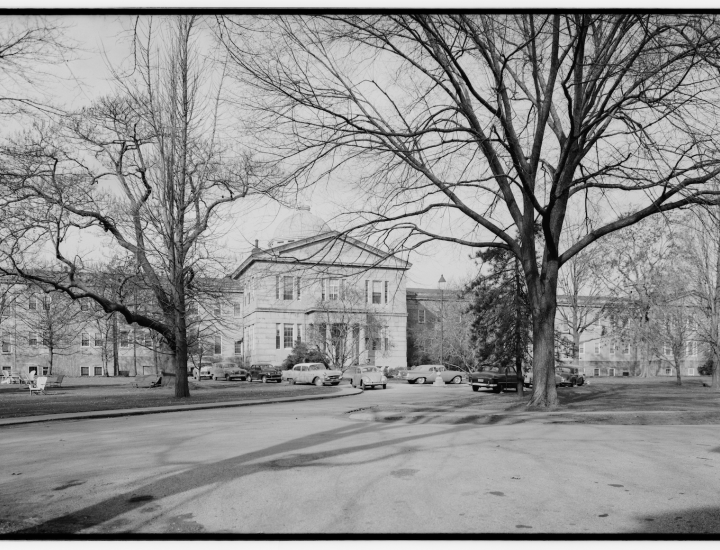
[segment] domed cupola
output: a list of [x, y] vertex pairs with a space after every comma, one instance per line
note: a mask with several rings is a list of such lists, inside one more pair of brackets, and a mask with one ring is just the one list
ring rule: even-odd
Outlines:
[[311, 214], [309, 206], [299, 206], [296, 211], [281, 222], [275, 231], [272, 238], [269, 243], [270, 248], [301, 240], [324, 233], [332, 231], [325, 221], [317, 216]]

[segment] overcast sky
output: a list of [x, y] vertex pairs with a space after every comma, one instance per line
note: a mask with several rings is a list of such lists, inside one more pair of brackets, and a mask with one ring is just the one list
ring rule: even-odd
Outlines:
[[[88, 15], [84, 16], [67, 16], [60, 18], [70, 25], [69, 34], [77, 43], [80, 49], [76, 59], [68, 62], [66, 67], [56, 69], [62, 73], [63, 79], [52, 84], [52, 91], [55, 101], [69, 108], [79, 108], [89, 104], [96, 98], [112, 91], [113, 87], [110, 66], [118, 66], [129, 54], [127, 43], [122, 40], [123, 30], [128, 28], [132, 20], [131, 16]], [[239, 260], [248, 253], [256, 239], [260, 241], [260, 246], [266, 246], [277, 227], [292, 211], [270, 201], [240, 207], [227, 216], [218, 244], [224, 249], [234, 252]], [[478, 268], [471, 258], [472, 250], [462, 247], [445, 243], [434, 243], [410, 255], [409, 261], [414, 265], [408, 273], [407, 286], [435, 288], [441, 275], [451, 284], [462, 284], [471, 278]], [[347, 198], [346, 186], [353, 183], [333, 181], [317, 186], [298, 197], [298, 202], [310, 205], [312, 213], [326, 220], [333, 229], [343, 230], [342, 223], [336, 218], [344, 212], [344, 202]]]

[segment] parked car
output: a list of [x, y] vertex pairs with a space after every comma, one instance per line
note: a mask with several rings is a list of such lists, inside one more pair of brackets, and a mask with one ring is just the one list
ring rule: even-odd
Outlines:
[[372, 366], [366, 366], [364, 367], [352, 367], [349, 369], [351, 377], [350, 382], [353, 387], [359, 387], [362, 389], [369, 387], [383, 386], [381, 387], [386, 390], [387, 378], [379, 368]]
[[445, 383], [461, 384], [463, 376], [461, 372], [449, 370], [443, 365], [418, 365], [400, 373], [400, 378], [406, 380], [410, 383], [424, 384], [428, 382], [433, 383], [439, 373]]
[[[524, 379], [524, 387], [532, 387], [533, 376], [532, 369], [525, 374]], [[555, 376], [555, 384], [557, 388], [562, 382], [562, 378], [556, 371]]]
[[248, 377], [248, 381], [261, 380], [264, 384], [271, 381], [280, 383], [282, 379], [282, 371], [280, 367], [273, 366], [272, 364], [267, 363], [265, 364], [255, 364], [250, 366]]
[[564, 386], [568, 386], [573, 387], [576, 385], [580, 386], [584, 384], [584, 376], [580, 374], [578, 368], [568, 367], [556, 367], [556, 375], [559, 375], [561, 379], [558, 385]]
[[291, 370], [282, 371], [282, 379], [291, 384], [307, 383], [311, 383], [317, 386], [321, 386], [327, 383], [337, 386], [340, 382], [342, 374], [340, 370], [328, 369], [323, 363], [303, 363], [295, 365]]
[[216, 380], [223, 379], [227, 381], [234, 380], [248, 380], [248, 372], [246, 369], [242, 368], [235, 364], [229, 363], [218, 363], [213, 366], [212, 371], [213, 379]]
[[213, 379], [213, 365], [208, 363], [202, 363], [199, 368], [197, 366], [193, 370], [193, 378], [198, 381], [205, 378], [209, 379]]
[[470, 378], [470, 383], [473, 391], [479, 391], [480, 388], [491, 388], [495, 393], [499, 393], [504, 390], [510, 388], [516, 388], [518, 383], [522, 379], [517, 373], [514, 367], [510, 366], [505, 367], [499, 366], [484, 366], [478, 371], [471, 373]]

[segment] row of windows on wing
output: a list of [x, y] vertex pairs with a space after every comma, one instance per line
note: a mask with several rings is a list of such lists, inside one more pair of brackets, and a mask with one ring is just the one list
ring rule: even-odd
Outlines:
[[[684, 353], [687, 356], [696, 356], [698, 353], [698, 341], [690, 340], [685, 342]], [[593, 354], [600, 354], [605, 345], [599, 341], [593, 343]], [[609, 345], [609, 354], [612, 356], [616, 355], [620, 349], [617, 343], [611, 342]], [[672, 346], [666, 342], [663, 346], [663, 354], [669, 356], [673, 355]], [[580, 342], [578, 352], [581, 357], [587, 353], [586, 342]], [[630, 344], [624, 343], [621, 351], [622, 355], [630, 355]]]
[[[275, 276], [275, 299], [288, 301], [300, 300], [303, 295], [302, 286], [302, 278], [297, 276], [279, 276]], [[348, 296], [347, 282], [341, 278], [324, 278], [319, 281], [321, 300], [345, 300]], [[375, 304], [387, 304], [389, 300], [389, 282], [385, 280], [365, 280], [364, 302]], [[257, 279], [251, 278], [246, 290], [246, 303], [250, 303], [255, 294]]]
[[[325, 338], [321, 338], [323, 346], [327, 345], [328, 341], [336, 346], [339, 342], [354, 344], [360, 340], [360, 326], [356, 324], [336, 323], [331, 324], [319, 324], [318, 327], [319, 334], [325, 334]], [[301, 324], [287, 323], [276, 323], [276, 349], [292, 349], [296, 343], [302, 343]], [[389, 339], [387, 335], [388, 327], [382, 327], [380, 337], [377, 338], [365, 337], [365, 349], [380, 350], [378, 349], [389, 350]], [[308, 329], [312, 335], [315, 330], [315, 324], [310, 324]]]

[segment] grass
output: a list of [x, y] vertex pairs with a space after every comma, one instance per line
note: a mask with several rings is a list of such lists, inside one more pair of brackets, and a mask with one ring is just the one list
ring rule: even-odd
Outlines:
[[15, 417], [80, 412], [199, 404], [301, 396], [334, 393], [338, 391], [338, 387], [317, 387], [309, 385], [264, 384], [260, 383], [206, 381], [198, 382], [190, 381], [190, 397], [183, 399], [174, 397], [174, 390], [171, 386], [152, 388], [133, 388], [126, 379], [112, 385], [105, 380], [100, 384], [90, 385], [85, 378], [77, 385], [74, 379], [65, 379], [61, 387], [48, 389], [45, 395], [31, 395], [24, 385], [0, 385], [0, 418], [11, 418]]

